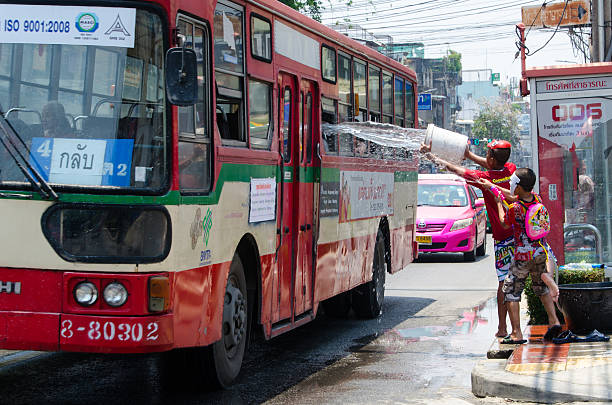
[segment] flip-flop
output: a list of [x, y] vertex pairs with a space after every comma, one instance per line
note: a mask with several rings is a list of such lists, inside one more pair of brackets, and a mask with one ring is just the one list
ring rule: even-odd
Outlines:
[[547, 331], [543, 337], [543, 340], [547, 341], [551, 341], [554, 338], [558, 337], [561, 332], [562, 332], [562, 329], [561, 325], [554, 325], [550, 327], [549, 327]]
[[591, 333], [587, 335], [584, 339], [585, 342], [606, 342], [610, 340], [610, 337], [606, 336], [602, 333], [595, 329]]
[[510, 337], [511, 335], [509, 334], [505, 334], [507, 335], [500, 336], [496, 334], [495, 337], [498, 339], [505, 339]]
[[555, 338], [552, 339], [553, 343], [558, 344], [562, 344], [578, 342], [584, 342], [585, 338], [584, 337], [580, 337], [575, 334], [570, 330], [565, 330], [567, 331], [563, 331], [560, 335]]
[[527, 340], [525, 339], [515, 340], [509, 337], [505, 337], [507, 338], [502, 339], [501, 344], [514, 344], [518, 345], [519, 344], [523, 344], [527, 342]]

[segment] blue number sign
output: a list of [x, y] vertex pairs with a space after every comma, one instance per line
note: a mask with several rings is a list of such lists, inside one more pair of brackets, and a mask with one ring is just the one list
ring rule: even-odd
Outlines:
[[432, 108], [432, 99], [431, 94], [428, 93], [418, 94], [418, 110], [431, 110]]
[[134, 139], [108, 139], [102, 140], [60, 139], [36, 137], [32, 139], [30, 158], [30, 162], [39, 172], [46, 181], [66, 184], [129, 187], [131, 183], [131, 171], [132, 155]]

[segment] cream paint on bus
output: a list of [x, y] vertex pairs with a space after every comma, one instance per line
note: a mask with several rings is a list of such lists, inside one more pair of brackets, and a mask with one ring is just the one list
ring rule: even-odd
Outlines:
[[[40, 217], [53, 203], [41, 201], [0, 200], [0, 209], [5, 215], [3, 229], [15, 231], [4, 233], [2, 244], [3, 265], [7, 267], [79, 271], [127, 272], [172, 271], [188, 270], [206, 265], [230, 262], [241, 238], [248, 233], [252, 234], [256, 241], [261, 256], [274, 254], [276, 250], [276, 220], [252, 224], [248, 223], [249, 209], [248, 200], [250, 184], [245, 182], [225, 182], [218, 205], [166, 205], [172, 221], [172, 245], [168, 257], [160, 263], [144, 264], [110, 264], [67, 262], [57, 255], [41, 231]], [[318, 244], [325, 244], [356, 237], [361, 237], [375, 234], [381, 218], [362, 219], [343, 223], [338, 223], [338, 216], [320, 218]], [[416, 191], [416, 182], [394, 182], [394, 215], [388, 217], [391, 230], [403, 227], [414, 222], [414, 206], [404, 204]], [[204, 231], [199, 235], [192, 250], [191, 229], [199, 208], [202, 221], [208, 209], [211, 213], [212, 221], [207, 245], [204, 240]]]

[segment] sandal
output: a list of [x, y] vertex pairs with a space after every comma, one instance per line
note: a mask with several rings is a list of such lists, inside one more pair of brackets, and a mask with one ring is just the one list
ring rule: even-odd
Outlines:
[[562, 329], [561, 325], [554, 325], [550, 327], [549, 327], [546, 333], [544, 334], [543, 339], [545, 341], [550, 341], [554, 338], [558, 337], [562, 331]]
[[564, 331], [555, 338], [552, 338], [553, 343], [558, 344], [562, 344], [578, 342], [584, 342], [585, 338], [584, 337], [580, 337], [575, 334], [570, 330], [565, 330], [567, 331]]
[[515, 340], [510, 337], [505, 337], [507, 338], [502, 339], [500, 343], [503, 344], [513, 344], [517, 345], [526, 343], [528, 341], [525, 339]]
[[610, 337], [606, 336], [602, 333], [595, 329], [591, 333], [587, 335], [584, 339], [585, 342], [606, 342], [610, 340]]

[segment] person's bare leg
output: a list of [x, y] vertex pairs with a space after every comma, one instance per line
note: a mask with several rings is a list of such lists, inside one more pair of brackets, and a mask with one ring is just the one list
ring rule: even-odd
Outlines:
[[559, 325], [560, 323], [557, 317], [555, 309], [553, 300], [550, 295], [550, 293], [548, 293], [539, 297], [548, 315], [549, 325]]
[[508, 311], [505, 301], [505, 296], [502, 290], [503, 282], [504, 281], [500, 281], [498, 286], [497, 295], [497, 300], [498, 322], [498, 330], [495, 336], [501, 338], [508, 336], [507, 329], [507, 324], [506, 320]]
[[550, 296], [553, 302], [557, 302], [558, 301], [559, 293], [559, 289], [552, 276], [548, 273], [541, 273], [541, 278], [544, 283], [548, 288], [549, 290]]
[[520, 325], [520, 302], [508, 301], [506, 303], [508, 310], [508, 314], [510, 318], [510, 321], [512, 329], [511, 335], [511, 339], [516, 341], [524, 339], [523, 337]]

